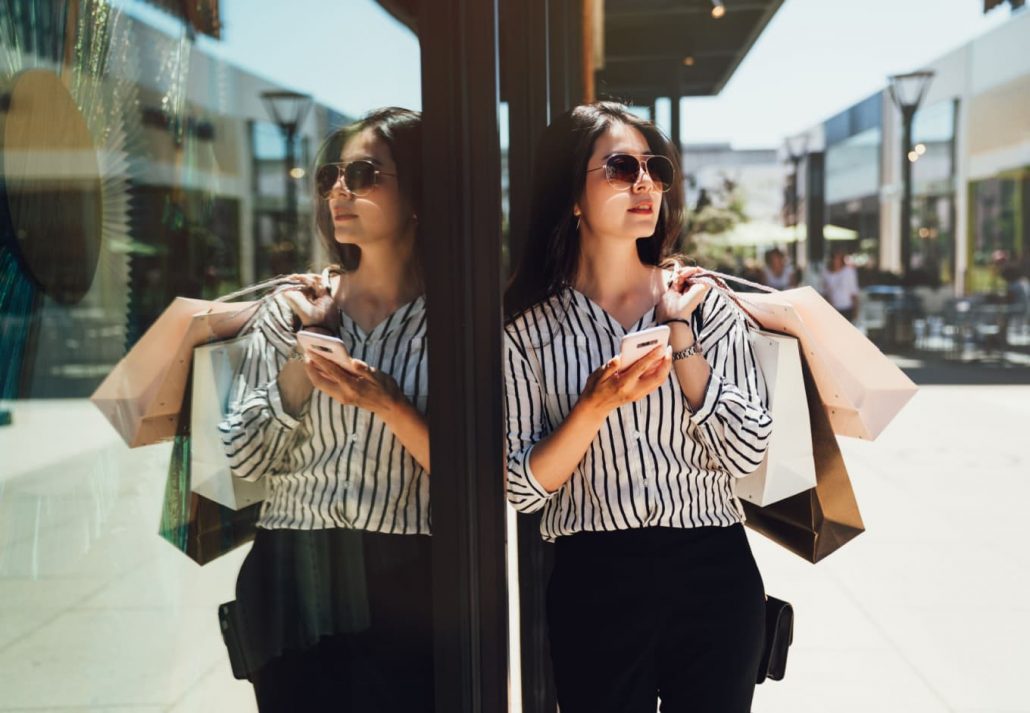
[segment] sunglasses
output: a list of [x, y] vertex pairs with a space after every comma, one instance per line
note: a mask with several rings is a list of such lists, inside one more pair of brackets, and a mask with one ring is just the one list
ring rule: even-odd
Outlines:
[[315, 174], [315, 182], [318, 193], [322, 198], [327, 198], [336, 186], [341, 176], [343, 177], [343, 184], [346, 191], [356, 196], [364, 196], [371, 192], [379, 182], [379, 176], [395, 176], [396, 174], [386, 173], [380, 170], [371, 161], [362, 159], [349, 162], [337, 162], [324, 164], [318, 167]]
[[652, 155], [643, 155], [639, 157], [628, 154], [617, 153], [608, 157], [601, 166], [592, 169], [588, 169], [587, 173], [604, 169], [608, 183], [618, 190], [625, 190], [636, 184], [643, 171], [662, 192], [666, 192], [670, 190], [675, 179], [675, 170], [671, 161], [666, 156]]

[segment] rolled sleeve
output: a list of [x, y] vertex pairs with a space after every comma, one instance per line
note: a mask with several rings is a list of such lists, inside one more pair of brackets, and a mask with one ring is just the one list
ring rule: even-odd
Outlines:
[[279, 373], [286, 360], [284, 350], [292, 349], [290, 334], [280, 329], [282, 315], [268, 315], [269, 310], [279, 310], [270, 299], [247, 328], [253, 335], [245, 355], [235, 375], [226, 416], [219, 425], [220, 436], [230, 469], [234, 476], [253, 481], [274, 472], [295, 442], [295, 434], [309, 407], [310, 399], [304, 405], [300, 414], [292, 415], [285, 410], [277, 381]]
[[690, 415], [690, 420], [697, 425], [705, 443], [726, 472], [735, 477], [743, 477], [755, 471], [763, 462], [772, 431], [772, 419], [769, 412], [766, 384], [751, 345], [746, 321], [739, 309], [714, 289], [703, 305], [702, 328], [698, 337], [711, 368], [711, 374], [702, 405]]
[[536, 478], [530, 466], [530, 459], [534, 445], [548, 434], [546, 422], [543, 394], [539, 383], [532, 369], [523, 346], [519, 344], [506, 332], [504, 343], [505, 385], [505, 407], [507, 431], [506, 447], [507, 497], [515, 509], [526, 514], [542, 509], [555, 494], [547, 491]]

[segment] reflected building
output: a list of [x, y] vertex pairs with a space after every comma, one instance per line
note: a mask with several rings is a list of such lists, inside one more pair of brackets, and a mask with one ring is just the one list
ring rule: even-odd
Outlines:
[[[15, 40], [2, 48], [5, 69], [1, 107], [4, 129], [5, 232], [21, 244], [19, 260], [32, 277], [21, 285], [17, 272], [10, 268], [4, 302], [5, 354], [12, 362], [0, 378], [0, 397], [85, 397], [175, 296], [211, 298], [271, 275], [301, 270], [322, 260], [310, 220], [309, 166], [321, 136], [350, 119], [327, 106], [314, 105], [299, 129], [295, 147], [296, 166], [286, 166], [285, 140], [260, 99], [263, 92], [284, 89], [204, 51], [185, 28], [177, 37], [103, 3], [81, 3], [79, 18], [61, 16], [67, 24], [62, 38], [42, 47], [35, 38], [45, 36], [50, 19], [28, 12], [30, 3], [19, 3], [2, 18], [4, 36]], [[52, 192], [69, 181], [69, 173], [89, 175], [91, 198], [81, 206], [68, 205], [69, 195], [84, 195], [83, 190]], [[71, 226], [83, 244], [73, 256], [64, 246], [46, 244], [45, 235], [66, 232], [53, 223]], [[81, 293], [64, 300], [47, 282], [47, 274], [59, 275], [63, 286], [80, 283]], [[60, 115], [60, 133], [32, 130], [47, 113]], [[89, 255], [88, 266], [78, 282], [63, 272]], [[286, 199], [286, 181], [294, 181], [298, 199], [292, 212]], [[69, 127], [76, 127], [79, 145], [68, 145]]]

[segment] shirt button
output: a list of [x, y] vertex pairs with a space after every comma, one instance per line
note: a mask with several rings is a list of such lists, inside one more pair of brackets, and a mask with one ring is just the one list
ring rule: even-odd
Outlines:
[[351, 433], [348, 438], [352, 442], [356, 442], [358, 439], [358, 434], [356, 433]]
[[643, 433], [637, 431], [633, 433], [633, 438], [639, 441], [643, 438]]

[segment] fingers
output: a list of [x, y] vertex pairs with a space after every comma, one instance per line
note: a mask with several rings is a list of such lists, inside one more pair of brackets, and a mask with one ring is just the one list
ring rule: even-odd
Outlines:
[[686, 301], [686, 310], [692, 312], [703, 300], [710, 289], [709, 285], [702, 283], [695, 283], [683, 294]]
[[299, 283], [299, 290], [308, 295], [317, 298], [328, 292], [328, 287], [323, 280], [321, 275], [297, 273], [289, 275], [288, 279], [293, 282]]

